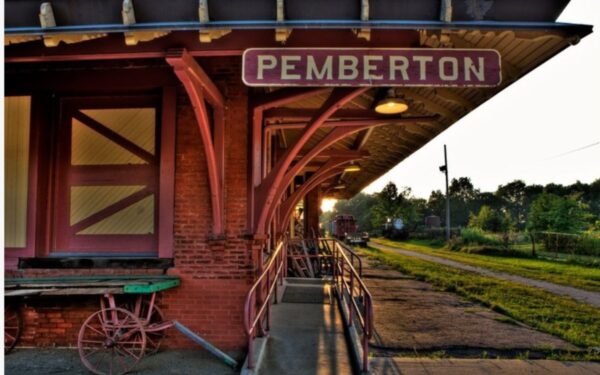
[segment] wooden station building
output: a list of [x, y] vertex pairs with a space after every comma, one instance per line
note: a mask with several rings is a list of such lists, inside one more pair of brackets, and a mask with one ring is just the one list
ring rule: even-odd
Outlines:
[[[487, 100], [592, 31], [590, 26], [556, 23], [568, 0], [228, 0], [50, 0], [5, 0], [5, 276], [10, 277], [52, 277], [98, 275], [176, 275], [182, 284], [161, 294], [159, 306], [166, 312], [223, 349], [243, 349], [247, 343], [243, 326], [243, 301], [270, 251], [285, 234], [311, 236], [318, 225], [319, 205], [323, 197], [349, 198]], [[81, 321], [97, 308], [97, 298], [57, 296], [29, 300], [20, 307], [25, 320], [22, 346], [73, 346]], [[374, 109], [379, 103], [405, 107], [397, 115]], [[169, 347], [192, 346], [183, 336], [170, 335]]]

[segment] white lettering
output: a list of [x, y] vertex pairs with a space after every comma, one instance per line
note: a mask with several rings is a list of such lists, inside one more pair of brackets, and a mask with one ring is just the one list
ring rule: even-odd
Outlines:
[[314, 57], [309, 55], [307, 58], [307, 80], [312, 80], [314, 75], [316, 79], [323, 80], [326, 74], [326, 78], [331, 81], [333, 72], [332, 65], [332, 56], [327, 56], [323, 65], [322, 66], [320, 72], [317, 68], [316, 63]]
[[[263, 79], [263, 73], [265, 69], [272, 69], [276, 67], [277, 65], [277, 61], [274, 55], [259, 55], [258, 58], [258, 66], [257, 79]], [[266, 64], [266, 60], [267, 61], [271, 62], [268, 64]]]
[[301, 78], [300, 74], [293, 74], [289, 72], [297, 68], [292, 62], [296, 62], [301, 60], [301, 56], [287, 56], [285, 55], [281, 57], [282, 62], [281, 73], [281, 79], [283, 80], [287, 79], [292, 80]]
[[465, 67], [464, 65], [465, 73], [464, 71], [466, 81], [471, 81], [471, 73], [475, 75], [477, 79], [481, 82], [485, 80], [484, 58], [479, 56], [478, 60], [479, 66], [478, 68], [474, 65], [473, 60], [469, 57], [465, 57]]
[[[458, 59], [453, 57], [442, 57], [439, 61], [439, 73], [441, 80], [446, 81], [454, 81], [458, 79]], [[452, 64], [451, 65], [451, 73], [447, 75], [445, 69], [448, 63]]]
[[426, 64], [433, 61], [433, 57], [431, 56], [413, 56], [413, 61], [415, 61], [419, 63], [420, 80], [426, 80], [427, 76], [426, 71]]
[[389, 73], [391, 81], [396, 79], [396, 71], [400, 71], [403, 80], [408, 81], [409, 79], [407, 71], [409, 63], [408, 59], [404, 56], [390, 56], [390, 65], [389, 69], [390, 69]]
[[358, 64], [358, 58], [354, 56], [344, 55], [339, 55], [338, 79], [343, 80], [352, 80], [358, 78], [359, 72], [357, 68]]
[[372, 74], [373, 71], [377, 71], [378, 66], [373, 63], [376, 61], [382, 61], [384, 56], [377, 56], [365, 55], [363, 58], [363, 66], [364, 64], [363, 73], [363, 78], [366, 80], [380, 80], [384, 77], [380, 74]]

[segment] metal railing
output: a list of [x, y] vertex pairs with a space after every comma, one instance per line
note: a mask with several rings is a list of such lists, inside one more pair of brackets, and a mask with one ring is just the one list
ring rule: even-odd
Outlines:
[[327, 239], [332, 245], [333, 280], [337, 293], [339, 299], [340, 307], [345, 303], [348, 311], [347, 324], [351, 327], [357, 322], [362, 332], [361, 342], [362, 352], [362, 369], [365, 373], [369, 371], [369, 363], [368, 359], [369, 347], [369, 341], [372, 336], [373, 328], [373, 310], [372, 297], [366, 286], [361, 278], [362, 274], [362, 260], [353, 250], [338, 240], [333, 240]]
[[244, 324], [246, 333], [248, 337], [248, 368], [252, 369], [254, 365], [252, 359], [253, 352], [252, 343], [256, 336], [267, 336], [270, 326], [271, 303], [277, 303], [277, 297], [278, 285], [282, 287], [287, 267], [287, 244], [285, 240], [279, 243], [263, 270], [261, 274], [250, 289], [247, 295], [244, 307]]

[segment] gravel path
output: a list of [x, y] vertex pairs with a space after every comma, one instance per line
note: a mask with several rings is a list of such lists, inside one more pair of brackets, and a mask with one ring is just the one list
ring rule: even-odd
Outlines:
[[421, 253], [413, 251], [387, 246], [372, 242], [369, 242], [369, 246], [383, 250], [393, 251], [404, 255], [413, 257], [472, 272], [487, 276], [515, 282], [530, 286], [537, 287], [558, 295], [567, 296], [579, 301], [592, 305], [596, 307], [600, 307], [600, 293], [580, 289], [572, 287], [555, 284], [550, 282], [533, 279], [506, 273], [494, 271], [484, 268], [468, 265], [463, 263]]

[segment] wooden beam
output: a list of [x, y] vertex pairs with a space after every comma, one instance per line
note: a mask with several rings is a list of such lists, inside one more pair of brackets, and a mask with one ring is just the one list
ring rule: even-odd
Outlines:
[[[319, 128], [336, 128], [343, 127], [366, 126], [376, 126], [386, 124], [399, 123], [404, 121], [406, 119], [399, 117], [393, 117], [389, 118], [375, 118], [369, 119], [347, 120], [325, 121]], [[268, 125], [266, 129], [271, 130], [284, 129], [282, 130], [297, 129], [302, 129], [306, 126], [306, 122], [299, 122], [297, 123], [285, 123]]]
[[[304, 88], [293, 87], [289, 88], [284, 88], [256, 97], [253, 103], [254, 109], [258, 109], [265, 111], [272, 108], [285, 106], [287, 104], [302, 100], [331, 90], [331, 89], [321, 87], [313, 88]], [[317, 110], [313, 110], [313, 115]]]
[[222, 236], [224, 232], [223, 230], [224, 218], [223, 211], [222, 166], [219, 166], [218, 155], [221, 151], [217, 152], [215, 146], [211, 132], [211, 126], [203, 95], [206, 93], [210, 95], [211, 99], [205, 98], [214, 106], [216, 110], [222, 110], [223, 106], [224, 100], [220, 93], [212, 83], [208, 77], [191, 56], [187, 55], [184, 50], [181, 54], [170, 53], [166, 60], [172, 66], [176, 75], [183, 84], [192, 104], [196, 118], [198, 127], [203, 145], [207, 163], [209, 185], [211, 196], [211, 205], [213, 217], [212, 235], [216, 237]]
[[173, 50], [169, 50], [166, 59], [169, 64], [175, 68], [186, 69], [195, 80], [197, 84], [201, 86], [205, 99], [213, 106], [223, 108], [225, 103], [224, 98], [220, 91], [200, 65], [197, 62], [193, 56], [189, 54], [187, 50], [183, 49], [175, 49]]
[[[318, 109], [306, 108], [272, 108], [264, 112], [264, 119], [267, 124], [289, 121], [287, 122], [301, 122], [310, 120]], [[348, 109], [344, 108], [337, 111], [331, 119], [358, 119], [381, 118], [390, 118], [390, 115], [385, 115], [379, 114], [371, 110], [361, 109]]]
[[[365, 150], [341, 150], [327, 149], [320, 152], [316, 157], [322, 158], [323, 157], [329, 158], [334, 157], [348, 157], [361, 158], [365, 158], [370, 156], [369, 152]], [[300, 154], [298, 158], [302, 159], [305, 155]]]
[[353, 148], [356, 150], [360, 150], [364, 147], [375, 128], [371, 126], [371, 128], [361, 131], [361, 132], [357, 137], [354, 143]]

